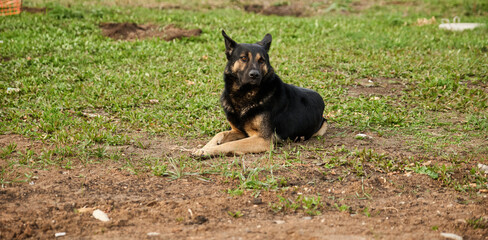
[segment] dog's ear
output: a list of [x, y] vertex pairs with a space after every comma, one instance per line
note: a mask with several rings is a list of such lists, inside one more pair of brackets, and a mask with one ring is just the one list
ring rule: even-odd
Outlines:
[[222, 30], [222, 34], [225, 40], [225, 45], [226, 49], [225, 52], [228, 59], [232, 53], [232, 52], [235, 48], [237, 44], [234, 40], [233, 40], [226, 34], [224, 30]]
[[272, 39], [272, 38], [271, 34], [267, 33], [269, 34], [266, 34], [264, 38], [259, 42], [256, 43], [264, 47], [267, 53], [269, 50], [271, 45]]

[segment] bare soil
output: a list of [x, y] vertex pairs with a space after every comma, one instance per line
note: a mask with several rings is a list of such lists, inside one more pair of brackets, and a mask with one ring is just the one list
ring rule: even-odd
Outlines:
[[193, 29], [189, 30], [178, 28], [173, 25], [169, 25], [163, 28], [156, 25], [151, 24], [147, 24], [139, 25], [135, 23], [100, 23], [99, 27], [100, 27], [104, 36], [114, 39], [119, 40], [134, 40], [138, 39], [159, 38], [168, 41], [185, 37], [193, 37], [198, 36], [202, 33], [202, 29]]
[[405, 90], [405, 86], [401, 84], [401, 81], [397, 79], [381, 78], [366, 78], [364, 79], [358, 79], [354, 85], [348, 89], [348, 95], [352, 97], [357, 97], [361, 95], [364, 96], [391, 96], [395, 97], [401, 95], [403, 90]]
[[252, 12], [265, 15], [289, 16], [293, 16], [297, 17], [304, 16], [304, 10], [303, 6], [297, 3], [293, 3], [295, 4], [285, 5], [277, 5], [265, 6], [258, 4], [254, 4], [244, 5], [244, 10], [248, 12]]
[[21, 12], [22, 10], [22, 12], [35, 13], [46, 13], [46, 8], [38, 8], [34, 7], [22, 6]]
[[[145, 170], [135, 174], [127, 170], [127, 162], [123, 160], [84, 164], [74, 164], [70, 170], [56, 167], [34, 169], [30, 182], [3, 184], [0, 189], [0, 239], [52, 238], [58, 233], [65, 232], [68, 239], [189, 239], [371, 239], [442, 239], [440, 232], [454, 233], [467, 239], [485, 239], [488, 235], [488, 223], [485, 219], [474, 228], [472, 222], [478, 219], [488, 217], [488, 200], [486, 192], [468, 193], [458, 192], [425, 175], [400, 172], [383, 173], [372, 166], [365, 165], [366, 176], [360, 177], [350, 173], [343, 173], [341, 168], [328, 169], [323, 166], [321, 159], [327, 153], [310, 151], [304, 151], [299, 161], [286, 168], [279, 169], [272, 174], [287, 179], [282, 190], [245, 191], [242, 196], [233, 196], [226, 192], [238, 186], [238, 180], [224, 177], [220, 174], [189, 175], [173, 180], [166, 177], [158, 177]], [[285, 143], [280, 146], [274, 164], [286, 164], [280, 157], [286, 152], [301, 145], [312, 148], [331, 149], [339, 147], [352, 148], [371, 148], [395, 158], [430, 157], [432, 163], [443, 163], [442, 157], [429, 156], [420, 151], [412, 151], [402, 138], [384, 137], [369, 133], [373, 139], [354, 139], [355, 132], [342, 128], [331, 126], [325, 139], [314, 139], [300, 143]], [[139, 144], [109, 147], [107, 152], [118, 152], [134, 165], [143, 165], [143, 158], [164, 156], [176, 158], [187, 155], [189, 150], [206, 141], [193, 142], [182, 139], [170, 139], [163, 137], [140, 136]], [[270, 205], [280, 203], [278, 195], [294, 201], [299, 196], [318, 195], [322, 197], [323, 206], [319, 216], [309, 216], [302, 210], [273, 211]], [[17, 143], [17, 154], [28, 150], [39, 153], [54, 146], [17, 135], [2, 135], [0, 139], [0, 149], [12, 143]], [[261, 154], [255, 154], [236, 159], [242, 165], [251, 166], [256, 163], [267, 165], [269, 160]], [[236, 158], [228, 157], [223, 159], [194, 160], [203, 167], [215, 165], [220, 161], [233, 162]], [[100, 209], [108, 214], [110, 222], [103, 222], [91, 217], [94, 209]], [[15, 173], [20, 174], [27, 170], [14, 165]], [[466, 163], [466, 172], [476, 163]], [[7, 170], [6, 161], [2, 160], [0, 166]], [[345, 211], [339, 211], [338, 206], [349, 206]], [[236, 212], [240, 212], [239, 217], [230, 216]]]
[[11, 60], [11, 58], [9, 57], [4, 56], [0, 56], [0, 62], [6, 62]]

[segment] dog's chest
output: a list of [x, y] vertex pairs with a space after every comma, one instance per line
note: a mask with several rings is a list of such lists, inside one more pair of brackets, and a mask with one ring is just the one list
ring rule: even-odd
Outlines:
[[264, 126], [263, 115], [264, 114], [259, 114], [261, 115], [257, 115], [249, 120], [249, 121], [244, 122], [243, 127], [244, 130], [247, 135], [250, 136], [261, 135], [262, 129], [264, 129], [263, 124]]
[[223, 108], [226, 113], [231, 114], [237, 115], [237, 117], [242, 118], [249, 112], [254, 109], [259, 107], [263, 104], [263, 100], [256, 100], [256, 91], [251, 91], [244, 93], [234, 93], [224, 94], [221, 99], [221, 103]]

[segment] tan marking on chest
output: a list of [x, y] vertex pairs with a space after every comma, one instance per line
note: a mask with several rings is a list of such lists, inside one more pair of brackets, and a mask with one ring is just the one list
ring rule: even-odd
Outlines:
[[241, 132], [233, 123], [229, 121], [229, 123], [231, 127], [232, 130], [236, 131]]
[[261, 115], [257, 115], [256, 117], [249, 121], [244, 125], [244, 129], [247, 135], [249, 136], [253, 136], [260, 135], [260, 131], [262, 128], [263, 120], [263, 116]]

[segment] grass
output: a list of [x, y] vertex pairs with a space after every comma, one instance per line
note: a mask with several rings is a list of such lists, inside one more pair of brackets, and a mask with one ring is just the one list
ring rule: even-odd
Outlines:
[[[249, 191], [282, 191], [288, 179], [273, 173], [273, 169], [288, 169], [292, 171], [308, 161], [306, 156], [314, 156], [324, 164], [323, 171], [338, 170], [337, 182], [352, 174], [360, 178], [367, 178], [369, 172], [426, 174], [433, 179], [461, 191], [486, 188], [486, 176], [473, 167], [464, 178], [456, 175], [467, 164], [473, 164], [488, 155], [486, 145], [479, 144], [467, 149], [467, 143], [487, 142], [488, 118], [488, 43], [486, 39], [488, 27], [462, 32], [440, 31], [436, 25], [419, 26], [415, 24], [418, 18], [434, 16], [438, 19], [459, 14], [465, 22], [488, 23], [488, 7], [483, 1], [418, 1], [418, 6], [389, 3], [362, 10], [356, 10], [352, 1], [336, 1], [328, 6], [312, 1], [309, 6], [318, 10], [312, 17], [300, 18], [256, 15], [233, 8], [170, 10], [131, 6], [131, 0], [114, 7], [105, 1], [87, 1], [86, 5], [74, 2], [69, 6], [41, 1], [24, 1], [26, 5], [49, 7], [47, 14], [23, 13], [19, 16], [3, 17], [0, 23], [0, 134], [17, 134], [43, 142], [52, 147], [36, 151], [11, 144], [0, 150], [1, 165], [0, 178], [1, 184], [19, 180], [18, 168], [34, 169], [55, 166], [70, 169], [79, 164], [99, 163], [108, 160], [122, 163], [124, 169], [134, 174], [144, 171], [173, 180], [189, 176], [219, 175], [233, 183], [228, 192], [235, 197]], [[107, 151], [108, 146], [132, 145], [145, 151], [149, 146], [137, 139], [136, 132], [187, 140], [191, 143], [198, 139], [206, 139], [228, 127], [218, 101], [223, 84], [221, 77], [225, 62], [221, 28], [239, 42], [257, 42], [268, 32], [272, 34], [271, 61], [276, 71], [286, 82], [318, 91], [326, 101], [325, 113], [334, 127], [354, 132], [371, 132], [389, 138], [403, 138], [413, 151], [445, 160], [435, 165], [410, 165], [423, 158], [408, 159], [377, 152], [373, 149], [360, 149], [337, 145], [334, 149], [319, 147], [293, 147], [272, 151], [255, 162], [256, 166], [239, 166], [240, 159], [232, 163], [197, 163], [189, 156], [161, 156], [139, 163], [130, 157]], [[170, 24], [185, 28], [202, 28], [202, 36], [166, 42], [158, 39], [131, 41], [116, 41], [103, 37], [97, 25], [102, 22], [121, 22], [152, 23], [162, 26]], [[358, 86], [358, 80], [366, 78], [376, 81], [392, 80], [402, 85], [395, 95], [382, 94], [350, 96], [350, 89]], [[318, 196], [291, 200], [283, 198], [271, 209], [301, 209], [310, 215], [321, 214], [322, 202]], [[336, 206], [341, 211], [348, 211], [349, 205]], [[240, 212], [228, 213], [235, 218], [242, 216]], [[363, 188], [362, 198], [371, 199]], [[215, 1], [215, 5], [223, 7], [221, 2]], [[458, 148], [446, 152], [452, 145]], [[20, 91], [7, 91], [17, 87]], [[320, 9], [328, 13], [320, 15]], [[341, 14], [346, 10], [353, 14]]]
[[299, 210], [303, 210], [307, 215], [314, 216], [322, 214], [320, 210], [324, 208], [323, 204], [321, 200], [320, 196], [304, 196], [300, 195], [294, 200], [278, 195], [278, 199], [279, 199], [278, 203], [269, 203], [269, 208], [276, 213], [281, 212], [295, 212]]

